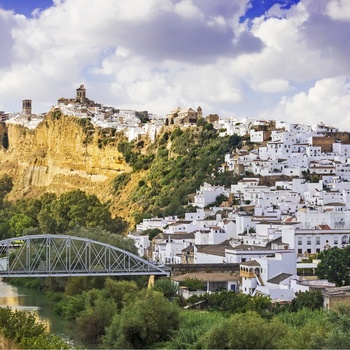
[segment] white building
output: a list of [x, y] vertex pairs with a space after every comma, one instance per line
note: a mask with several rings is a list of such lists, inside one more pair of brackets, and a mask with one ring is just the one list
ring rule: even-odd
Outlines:
[[299, 256], [303, 255], [319, 253], [324, 250], [334, 247], [342, 248], [347, 246], [349, 244], [350, 234], [350, 229], [330, 229], [330, 227], [326, 225], [321, 225], [317, 228], [313, 229], [303, 229], [290, 226], [282, 227], [282, 241], [288, 245], [290, 249], [294, 249]]
[[309, 287], [295, 283], [299, 279], [296, 273], [296, 257], [294, 252], [288, 251], [276, 253], [274, 257], [264, 257], [240, 263], [240, 275], [242, 279], [241, 287], [242, 293], [253, 295], [261, 295], [270, 297], [273, 300], [278, 300], [291, 301], [295, 296], [296, 292], [309, 290]]
[[200, 189], [196, 191], [196, 194], [194, 200], [193, 206], [196, 206], [200, 208], [203, 208], [210, 204], [214, 202], [218, 196], [223, 195], [227, 197], [229, 196], [228, 192], [225, 190], [224, 186], [214, 186], [210, 184], [204, 182], [204, 186], [200, 186]]

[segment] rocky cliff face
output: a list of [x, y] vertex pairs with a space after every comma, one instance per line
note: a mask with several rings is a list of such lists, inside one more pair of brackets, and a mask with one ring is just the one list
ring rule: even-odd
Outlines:
[[13, 124], [2, 125], [1, 135], [6, 131], [8, 135], [8, 148], [0, 149], [0, 174], [8, 173], [13, 179], [14, 187], [9, 198], [10, 200], [38, 196], [46, 192], [53, 192], [59, 194], [78, 188], [88, 193], [95, 193], [102, 202], [110, 198], [110, 181], [123, 171], [130, 171], [129, 167], [124, 161], [122, 155], [118, 152], [117, 145], [118, 141], [125, 139], [123, 135], [117, 133], [112, 129], [101, 129], [93, 126], [88, 120], [64, 116], [57, 112], [51, 111], [34, 131], [19, 125]]

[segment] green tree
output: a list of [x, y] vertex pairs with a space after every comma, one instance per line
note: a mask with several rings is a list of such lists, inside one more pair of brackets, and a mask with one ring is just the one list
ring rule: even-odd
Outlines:
[[152, 241], [152, 239], [160, 233], [162, 232], [161, 230], [157, 228], [152, 228], [154, 229], [148, 229], [143, 231], [143, 235], [148, 235], [150, 241]]
[[66, 231], [66, 234], [79, 237], [86, 238], [111, 245], [116, 247], [130, 252], [137, 255], [137, 249], [134, 243], [134, 239], [127, 239], [123, 236], [119, 234], [114, 234], [110, 232], [99, 227], [92, 228], [76, 227], [76, 228]]
[[277, 341], [277, 348], [284, 349], [322, 349], [326, 348], [326, 341], [329, 333], [332, 328], [332, 325], [327, 318], [326, 313], [322, 310], [313, 310], [304, 308], [296, 312], [282, 312], [277, 315], [276, 319], [284, 324], [285, 335]]
[[332, 330], [330, 332], [327, 337], [326, 344], [326, 348], [331, 349], [329, 348], [336, 349], [350, 349], [350, 336], [349, 332], [350, 324], [350, 306], [345, 303], [344, 304], [340, 304], [333, 310], [327, 313], [327, 317], [329, 321], [333, 326]]
[[349, 271], [350, 265], [350, 248], [341, 249], [337, 247], [335, 247], [322, 251], [317, 257], [322, 260], [317, 267], [316, 273], [319, 278], [327, 279], [332, 282], [335, 282], [337, 286], [349, 285], [350, 281]]
[[116, 281], [108, 277], [105, 282], [104, 289], [104, 294], [105, 298], [112, 299], [116, 303], [116, 307], [120, 310], [131, 300], [135, 297], [139, 289], [137, 285], [134, 281]]
[[214, 325], [218, 325], [226, 319], [225, 315], [220, 312], [198, 312], [198, 310], [183, 310], [180, 314], [180, 318], [179, 329], [175, 333], [173, 337], [164, 345], [164, 348], [171, 349], [199, 349], [200, 345], [199, 341], [204, 335], [212, 329]]
[[43, 209], [38, 213], [38, 217], [37, 217], [39, 228], [42, 233], [56, 233], [58, 230], [57, 223], [55, 219], [53, 218], [51, 213], [49, 209]]
[[175, 297], [177, 294], [179, 288], [177, 283], [174, 282], [168, 278], [162, 278], [157, 280], [156, 280], [154, 284], [154, 290], [161, 292], [162, 292], [165, 297]]
[[86, 292], [89, 294], [93, 292], [97, 293], [97, 297], [94, 301], [94, 298], [91, 299], [87, 298], [86, 301], [86, 305], [83, 311], [79, 315], [76, 319], [77, 330], [80, 338], [85, 341], [93, 342], [97, 342], [105, 333], [106, 328], [110, 325], [113, 317], [117, 312], [116, 306], [113, 300], [105, 298], [102, 291], [93, 291]]
[[282, 323], [276, 320], [268, 321], [264, 319], [256, 312], [248, 311], [247, 313], [241, 314], [241, 313], [232, 315], [230, 318], [220, 324], [204, 335], [201, 341], [201, 348], [210, 349], [271, 349], [276, 348], [277, 343], [285, 335], [285, 328]]
[[191, 278], [187, 278], [182, 282], [180, 283], [181, 285], [186, 287], [191, 291], [200, 290], [204, 290], [204, 282], [200, 281], [199, 279]]
[[16, 343], [19, 348], [38, 349], [58, 349], [56, 348], [67, 349], [70, 347], [63, 340], [56, 336], [51, 336], [46, 333], [44, 325], [36, 321], [35, 314], [16, 310], [14, 312], [9, 308], [0, 308], [0, 333], [6, 338]]
[[35, 225], [30, 217], [24, 214], [18, 213], [20, 214], [17, 214], [13, 215], [9, 221], [10, 228], [12, 233], [16, 236], [22, 236], [25, 229], [32, 227]]
[[132, 348], [136, 349], [143, 348], [149, 348], [160, 342], [166, 341], [170, 339], [178, 328], [179, 324], [179, 309], [177, 305], [168, 301], [161, 293], [155, 291], [147, 290], [142, 292], [134, 302], [125, 306], [120, 313], [115, 315], [110, 326], [107, 329], [106, 335], [103, 338], [103, 343], [106, 348]]
[[12, 180], [11, 177], [6, 174], [0, 178], [0, 209], [1, 207], [2, 209], [5, 196], [12, 190], [13, 186]]
[[317, 290], [311, 290], [313, 291], [308, 291], [296, 293], [296, 297], [292, 300], [291, 307], [292, 310], [295, 311], [299, 310], [303, 308], [308, 308], [312, 310], [321, 309], [323, 306], [323, 296], [321, 291]]

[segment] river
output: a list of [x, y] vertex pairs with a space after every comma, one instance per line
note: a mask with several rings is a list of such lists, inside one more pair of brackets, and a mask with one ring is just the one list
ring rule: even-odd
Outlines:
[[49, 333], [57, 335], [61, 337], [73, 347], [78, 348], [87, 348], [88, 345], [80, 343], [74, 336], [74, 327], [72, 327], [72, 323], [63, 319], [54, 313], [54, 303], [46, 298], [42, 292], [22, 287], [13, 286], [5, 282], [0, 278], [0, 307], [4, 307], [8, 306], [14, 309], [31, 311], [35, 313], [40, 321], [45, 325]]

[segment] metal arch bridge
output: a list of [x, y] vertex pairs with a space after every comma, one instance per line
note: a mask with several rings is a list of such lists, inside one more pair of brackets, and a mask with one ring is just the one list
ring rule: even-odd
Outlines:
[[57, 277], [72, 276], [109, 276], [154, 275], [169, 275], [166, 271], [139, 257], [129, 252], [110, 245], [89, 239], [65, 235], [61, 235], [44, 234], [42, 235], [32, 235], [0, 240], [0, 277], [46, 277], [53, 276]]

